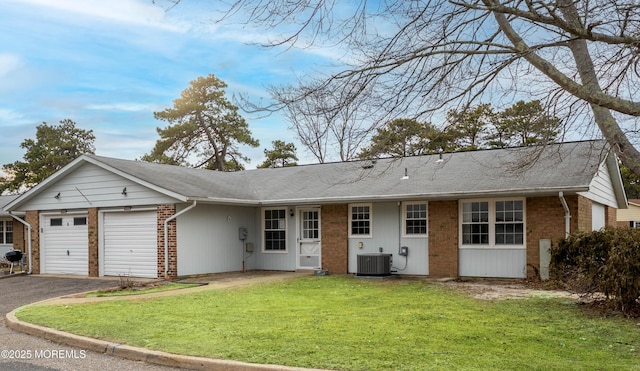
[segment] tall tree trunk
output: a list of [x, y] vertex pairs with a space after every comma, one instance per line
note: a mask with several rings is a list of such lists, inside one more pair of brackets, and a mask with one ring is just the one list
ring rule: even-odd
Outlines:
[[[616, 120], [609, 109], [590, 103], [590, 106], [594, 114], [595, 121], [603, 135], [620, 159], [624, 165], [628, 167], [634, 174], [640, 175], [640, 153], [630, 142], [625, 134], [621, 129]], [[573, 55], [579, 75], [584, 86], [595, 92], [602, 92], [587, 44], [585, 39], [573, 39], [568, 42], [569, 48]], [[583, 27], [573, 1], [569, 0], [559, 0], [558, 5], [566, 21], [576, 27]]]
[[[584, 99], [580, 94], [585, 94], [585, 90], [591, 93], [603, 95], [597, 77], [589, 51], [585, 40], [577, 38], [567, 42], [575, 60], [577, 69], [582, 81], [582, 85], [577, 84], [558, 71], [555, 67], [535, 53], [524, 41], [511, 26], [506, 16], [494, 10], [494, 16], [501, 30], [523, 57], [536, 68], [567, 91], [580, 99]], [[594, 114], [594, 119], [604, 137], [623, 163], [635, 174], [640, 176], [640, 153], [630, 142], [609, 110], [604, 107], [593, 103], [589, 103]], [[582, 28], [579, 15], [572, 0], [558, 0], [558, 4], [562, 12], [566, 22]], [[495, 0], [482, 0], [488, 8], [496, 8], [500, 4]]]

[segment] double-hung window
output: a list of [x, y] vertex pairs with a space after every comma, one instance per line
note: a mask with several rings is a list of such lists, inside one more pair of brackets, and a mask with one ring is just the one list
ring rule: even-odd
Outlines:
[[524, 241], [524, 206], [523, 201], [519, 200], [515, 201], [510, 200], [506, 201], [496, 201], [495, 206], [495, 245], [522, 245]]
[[468, 247], [524, 247], [525, 239], [525, 203], [523, 199], [501, 199], [499, 200], [477, 200], [461, 201], [461, 245]]
[[0, 244], [12, 244], [13, 242], [13, 225], [12, 221], [1, 221], [0, 219]]
[[372, 204], [351, 204], [349, 206], [350, 210], [349, 214], [350, 236], [359, 237], [372, 237]]
[[462, 245], [489, 245], [489, 202], [483, 201], [479, 201], [477, 202], [463, 202], [462, 207]]
[[271, 252], [286, 252], [286, 209], [263, 209], [264, 251]]
[[403, 202], [403, 233], [405, 237], [427, 237], [427, 202]]

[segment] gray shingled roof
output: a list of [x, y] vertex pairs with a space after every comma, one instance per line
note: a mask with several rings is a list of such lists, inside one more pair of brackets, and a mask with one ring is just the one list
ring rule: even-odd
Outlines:
[[570, 192], [586, 191], [598, 168], [607, 155], [604, 141], [585, 141], [549, 145], [545, 147], [532, 147], [445, 153], [439, 162], [439, 155], [408, 157], [400, 159], [379, 159], [373, 165], [371, 161], [361, 161], [308, 165], [271, 169], [259, 169], [228, 173], [117, 159], [91, 155], [91, 159], [128, 174], [142, 181], [193, 200], [208, 200], [212, 202], [241, 202], [258, 204], [313, 203], [384, 199], [406, 199], [413, 198], [434, 199], [498, 195], [555, 194], [559, 191]]
[[5, 196], [0, 196], [0, 216], [9, 216], [8, 212], [3, 211], [2, 208], [20, 196], [18, 195], [7, 195]]

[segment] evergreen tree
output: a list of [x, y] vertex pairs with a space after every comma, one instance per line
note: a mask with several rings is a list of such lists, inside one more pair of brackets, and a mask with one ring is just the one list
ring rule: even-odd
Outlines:
[[238, 147], [241, 143], [256, 148], [260, 142], [252, 137], [247, 123], [238, 113], [238, 108], [232, 104], [226, 99], [224, 90], [227, 86], [223, 81], [211, 74], [190, 82], [191, 86], [183, 91], [180, 97], [173, 102], [173, 107], [154, 113], [155, 118], [169, 123], [168, 127], [156, 129], [160, 137], [151, 153], [142, 156], [143, 161], [155, 162], [225, 171], [243, 170], [242, 161], [250, 160], [241, 154]]
[[17, 192], [36, 185], [81, 155], [95, 152], [94, 142], [95, 138], [92, 130], [84, 130], [76, 127], [74, 122], [68, 118], [60, 121], [60, 125], [49, 125], [45, 122], [36, 127], [36, 139], [25, 139], [19, 146], [27, 151], [23, 157], [24, 161], [19, 161], [3, 165], [4, 177], [0, 177], [0, 193], [7, 192]]
[[286, 143], [280, 140], [276, 140], [272, 142], [273, 148], [272, 150], [265, 149], [264, 153], [266, 157], [265, 161], [261, 164], [256, 167], [258, 168], [274, 168], [281, 167], [296, 166], [298, 159], [296, 155], [296, 146], [292, 143]]

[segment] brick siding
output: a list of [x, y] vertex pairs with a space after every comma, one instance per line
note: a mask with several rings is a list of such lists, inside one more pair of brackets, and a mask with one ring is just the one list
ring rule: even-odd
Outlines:
[[[577, 231], [592, 231], [592, 201], [582, 196], [577, 196], [578, 200], [578, 209], [577, 213], [572, 213], [572, 215], [578, 215], [578, 222]], [[571, 232], [575, 232], [576, 230], [572, 228]]]
[[322, 267], [332, 273], [336, 273], [340, 274], [348, 272], [348, 205], [344, 204], [338, 205], [325, 205], [321, 207], [321, 225], [322, 237], [321, 241], [322, 247]]
[[99, 277], [99, 236], [98, 213], [98, 208], [90, 208], [88, 211], [88, 218], [87, 222], [88, 226], [88, 271], [90, 277]]
[[[618, 226], [617, 217], [617, 209], [609, 206], [605, 206], [606, 209], [605, 214], [605, 225], [609, 227], [616, 227]], [[629, 224], [627, 221], [626, 225], [628, 228]]]
[[26, 242], [25, 237], [26, 239], [26, 226], [20, 222], [12, 218], [13, 234], [13, 249], [22, 251], [23, 253], [27, 253]]
[[[540, 262], [539, 245], [541, 239], [549, 239], [553, 245], [561, 238], [565, 237], [565, 211], [560, 199], [557, 195], [556, 196], [542, 197], [527, 198], [526, 205], [526, 229], [527, 252], [526, 256], [527, 264], [527, 278], [539, 277]], [[578, 214], [578, 196], [564, 196], [572, 216], [570, 225], [571, 231], [575, 231], [575, 229], [579, 223], [576, 217]]]
[[157, 270], [159, 278], [163, 277], [173, 279], [173, 278], [177, 278], [177, 228], [175, 219], [168, 223], [168, 249], [169, 261], [168, 271], [165, 276], [165, 260], [164, 237], [164, 223], [166, 219], [176, 214], [176, 209], [175, 205], [159, 205], [157, 208], [157, 236], [158, 246], [157, 244], [158, 253]]
[[40, 274], [40, 234], [39, 215], [38, 211], [26, 211], [25, 221], [31, 225], [32, 229], [31, 239], [32, 251], [32, 265], [30, 268], [33, 274]]
[[458, 201], [453, 201], [435, 201], [429, 202], [428, 210], [429, 260], [429, 277], [458, 277]]

